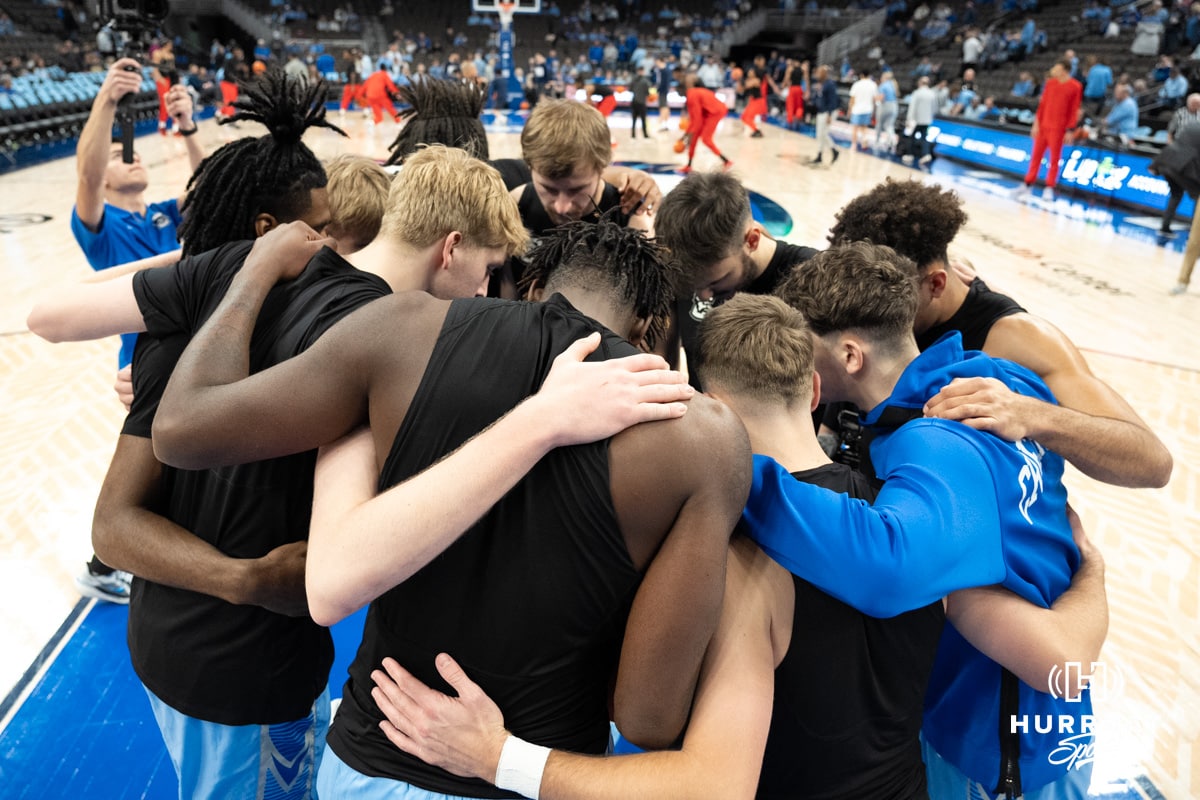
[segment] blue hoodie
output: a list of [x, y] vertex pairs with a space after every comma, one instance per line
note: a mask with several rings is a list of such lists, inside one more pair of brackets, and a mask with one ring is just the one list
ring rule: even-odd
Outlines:
[[[1015, 444], [957, 422], [919, 417], [925, 402], [956, 377], [995, 377], [1017, 393], [1054, 403], [1053, 395], [1036, 375], [1017, 364], [962, 350], [960, 334], [950, 333], [921, 354], [904, 370], [890, 397], [865, 416], [863, 422], [872, 433], [871, 456], [883, 487], [873, 505], [796, 481], [773, 459], [755, 455], [752, 487], [743, 518], [753, 539], [781, 565], [841, 600], [873, 616], [888, 617], [926, 605], [958, 589], [999, 584], [1038, 606], [1047, 607], [1067, 588], [1080, 560], [1066, 517], [1062, 458], [1027, 439]], [[942, 756], [989, 789], [997, 784], [1000, 762], [998, 734], [1000, 666], [969, 645], [950, 625], [946, 625], [927, 694], [924, 736]], [[1020, 715], [1029, 715], [1020, 744], [1022, 785], [1027, 792], [1058, 779], [1077, 762], [1064, 763], [1058, 716], [1070, 717], [1074, 735], [1080, 733], [1081, 717], [1092, 715], [1089, 695], [1070, 703], [1021, 685]], [[1056, 715], [1053, 733], [1038, 733], [1035, 715]]]

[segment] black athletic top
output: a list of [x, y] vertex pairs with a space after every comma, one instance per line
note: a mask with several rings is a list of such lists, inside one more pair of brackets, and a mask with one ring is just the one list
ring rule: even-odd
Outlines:
[[[868, 617], [794, 575], [795, 607], [791, 645], [775, 673], [775, 699], [757, 795], [762, 800], [791, 800], [801, 797], [817, 800], [904, 800], [927, 797], [925, 773], [919, 741], [924, 695], [944, 620], [941, 601], [887, 620]], [[871, 502], [877, 493], [862, 475], [841, 464], [833, 464], [793, 474], [797, 479]]]
[[[701, 300], [693, 293], [691, 296], [677, 298], [676, 308], [680, 339], [686, 355], [690, 382], [698, 391], [701, 387], [698, 372], [700, 361], [698, 342], [699, 325], [718, 302]], [[775, 252], [767, 266], [759, 276], [737, 291], [757, 295], [773, 294], [775, 290], [788, 276], [794, 267], [809, 259], [819, 251], [814, 248], [794, 245], [777, 240]]]
[[[544, 235], [558, 225], [552, 220], [537, 195], [536, 190], [531, 181], [527, 183], [518, 203], [519, 212], [523, 223], [532, 237], [536, 238]], [[600, 215], [615, 209], [609, 218], [621, 227], [628, 224], [630, 216], [619, 210], [620, 194], [616, 187], [605, 182], [601, 199], [592, 211], [582, 217], [582, 221], [597, 222]]]
[[964, 350], [982, 350], [992, 326], [1001, 318], [1026, 311], [1016, 301], [1005, 295], [991, 290], [981, 278], [975, 278], [969, 286], [968, 293], [962, 305], [949, 319], [917, 335], [917, 345], [922, 352], [948, 332], [957, 331], [962, 334]]
[[[433, 658], [442, 651], [452, 654], [503, 710], [507, 729], [534, 743], [583, 753], [604, 754], [609, 740], [608, 688], [615, 668], [631, 601], [640, 581], [619, 529], [609, 489], [608, 441], [554, 450], [541, 460], [495, 507], [436, 560], [370, 604], [364, 632], [328, 742], [344, 763], [365, 774], [402, 780], [438, 793], [489, 798], [513, 796], [481, 781], [459, 778], [404, 754], [387, 740], [377, 724], [383, 718], [372, 698], [370, 672], [390, 655], [426, 684], [451, 693], [436, 671]], [[558, 294], [542, 304], [483, 298], [453, 302], [419, 388], [387, 458], [379, 483], [381, 491], [427, 468], [500, 417], [541, 385], [554, 357], [579, 338], [599, 328], [604, 336], [598, 359], [636, 354], [635, 348], [575, 310]]]
[[506, 189], [510, 191], [518, 186], [528, 183], [532, 180], [532, 172], [527, 163], [521, 159], [494, 159], [487, 162], [499, 171], [505, 184]]
[[[135, 671], [152, 693], [185, 715], [229, 725], [282, 723], [304, 717], [326, 685], [334, 651], [329, 632], [306, 618], [285, 617], [255, 606], [232, 605], [216, 598], [134, 578], [127, 639]], [[307, 538], [316, 451], [279, 459], [206, 471], [187, 471], [164, 467], [161, 513], [227, 555], [239, 558], [258, 558], [278, 546]], [[214, 310], [252, 245], [243, 241], [185, 260], [176, 267], [137, 273], [132, 285], [150, 335], [140, 335], [134, 361], [135, 400], [122, 433], [148, 438], [160, 395], [188, 338]], [[258, 319], [251, 350], [251, 371], [258, 371], [301, 352], [344, 315], [391, 291], [380, 278], [354, 269], [330, 249], [321, 250], [298, 279], [272, 289]]]

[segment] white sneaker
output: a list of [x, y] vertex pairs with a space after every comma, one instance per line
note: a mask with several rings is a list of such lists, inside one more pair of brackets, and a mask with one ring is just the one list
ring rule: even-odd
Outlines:
[[131, 577], [130, 573], [118, 570], [106, 575], [93, 574], [89, 568], [85, 568], [85, 572], [75, 578], [75, 583], [81, 595], [112, 603], [125, 605], [129, 603]]
[[1029, 185], [1022, 183], [1018, 188], [1013, 191], [1011, 196], [1015, 199], [1023, 199], [1030, 194], [1030, 189]]
[[926, 165], [930, 164], [933, 159], [931, 155], [925, 154], [919, 160], [920, 165]]
[[1046, 187], [1043, 191], [1042, 195], [1042, 199], [1048, 202], [1053, 202], [1056, 197], [1055, 190], [1051, 187]]
[[1184, 283], [1178, 283], [1169, 290], [1169, 294], [1174, 295], [1181, 295], [1187, 292], [1188, 285]]

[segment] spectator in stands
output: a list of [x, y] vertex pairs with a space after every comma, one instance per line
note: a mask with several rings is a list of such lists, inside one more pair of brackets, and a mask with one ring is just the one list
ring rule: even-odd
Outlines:
[[15, 27], [13, 22], [9, 15], [4, 11], [0, 11], [0, 36], [13, 36], [16, 32]]
[[932, 77], [934, 72], [933, 67], [928, 56], [923, 56], [910, 73], [911, 77], [916, 80], [922, 77]]
[[1157, 84], [1161, 84], [1165, 82], [1170, 75], [1175, 66], [1175, 60], [1169, 55], [1165, 54], [1160, 56], [1158, 62], [1148, 75], [1153, 82]]
[[1113, 69], [1102, 63], [1095, 55], [1087, 56], [1086, 62], [1087, 66], [1083, 94], [1084, 103], [1094, 108], [1095, 113], [1099, 113], [1106, 101], [1109, 88], [1113, 85]]
[[1022, 71], [1019, 75], [1010, 92], [1013, 97], [1031, 98], [1036, 96], [1038, 87], [1033, 78], [1032, 74], [1027, 71]]
[[1037, 28], [1034, 20], [1031, 16], [1026, 18], [1021, 30], [1020, 39], [1020, 43], [1023, 49], [1022, 57], [1029, 57], [1033, 55], [1035, 51], [1037, 35]]
[[1166, 108], [1174, 110], [1180, 107], [1188, 93], [1189, 85], [1188, 79], [1182, 75], [1178, 67], [1173, 67], [1170, 71], [1169, 76], [1163, 84], [1158, 93], [1158, 97]]
[[962, 68], [963, 74], [968, 69], [975, 69], [979, 67], [981, 56], [984, 50], [984, 46], [977, 29], [972, 28], [967, 31], [965, 39], [962, 44]]
[[1132, 87], [1128, 84], [1118, 84], [1114, 90], [1114, 106], [1104, 120], [1103, 127], [1105, 131], [1126, 137], [1135, 135], [1139, 124], [1139, 112], [1137, 103], [1133, 96]]

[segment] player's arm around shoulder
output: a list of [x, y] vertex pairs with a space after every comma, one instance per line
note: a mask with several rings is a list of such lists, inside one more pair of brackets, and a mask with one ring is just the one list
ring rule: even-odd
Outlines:
[[1108, 385], [1093, 374], [1084, 357], [1063, 332], [1047, 321], [1029, 314], [1015, 314], [997, 321], [987, 339], [984, 350], [990, 355], [1014, 361], [1030, 369], [1042, 378], [1059, 403], [1059, 407], [1031, 400], [1023, 402], [1025, 425], [1031, 429], [1025, 436], [1036, 439], [1062, 455], [1082, 472], [1097, 480], [1134, 488], [1163, 487], [1169, 479], [1173, 468], [1173, 459], [1169, 451], [1130, 405]]
[[626, 737], [644, 747], [666, 747], [677, 740], [689, 712], [703, 654], [720, 616], [728, 544], [750, 489], [750, 443], [741, 422], [727, 407], [707, 397], [696, 396], [682, 419], [637, 426], [613, 439], [610, 454], [614, 502], [636, 566], [646, 574], [634, 602], [626, 632], [615, 696], [616, 722]]

